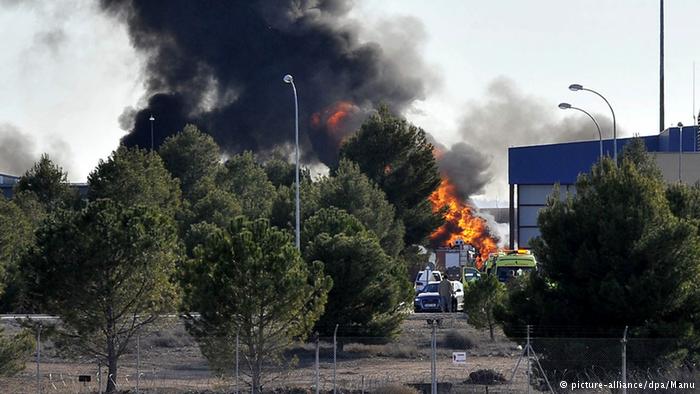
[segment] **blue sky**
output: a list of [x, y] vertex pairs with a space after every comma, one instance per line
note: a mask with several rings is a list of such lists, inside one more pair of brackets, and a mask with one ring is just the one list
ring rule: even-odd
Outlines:
[[[657, 133], [658, 129], [658, 0], [478, 1], [358, 0], [351, 16], [364, 26], [362, 39], [385, 41], [386, 48], [399, 47], [402, 37], [416, 41], [439, 81], [434, 83], [426, 100], [419, 102], [405, 115], [445, 144], [470, 139], [469, 114], [487, 105], [494, 82], [504, 81], [521, 99], [537, 103], [527, 110], [539, 112], [532, 118], [555, 122], [578, 116], [556, 109], [559, 102], [566, 101], [600, 115], [604, 132], [609, 130], [606, 105], [592, 94], [568, 92], [567, 85], [576, 82], [600, 91], [612, 102], [623, 135]], [[124, 26], [101, 14], [91, 1], [75, 0], [20, 3], [14, 1], [0, 0], [0, 68], [0, 133], [10, 127], [34, 142], [28, 149], [34, 157], [44, 150], [53, 154], [67, 167], [73, 181], [84, 181], [89, 171], [112, 151], [123, 133], [117, 119], [127, 105], [138, 107], [143, 94], [141, 69], [143, 59], [131, 49]], [[667, 0], [666, 7], [666, 125], [692, 122], [692, 69], [700, 30], [696, 20], [700, 12], [699, 0]], [[471, 141], [473, 145], [482, 146], [492, 165], [492, 181], [483, 189], [481, 199], [506, 199], [505, 156], [508, 145], [557, 141], [557, 135], [533, 136], [523, 135], [509, 139], [509, 130], [494, 130], [505, 137], [491, 141]], [[393, 36], [375, 27], [396, 19]], [[0, 172], [16, 171], [0, 159]], [[1, 145], [0, 154], [9, 154]]]

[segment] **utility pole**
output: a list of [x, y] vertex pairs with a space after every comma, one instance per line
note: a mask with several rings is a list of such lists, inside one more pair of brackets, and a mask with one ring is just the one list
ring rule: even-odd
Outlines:
[[700, 150], [700, 111], [696, 117], [695, 118], [697, 128], [698, 126], [698, 131], [696, 137], [696, 150]]
[[682, 182], [682, 166], [683, 144], [683, 124], [680, 122], [678, 122], [679, 132], [679, 152], [678, 167], [679, 183]]
[[665, 126], [665, 119], [664, 86], [664, 4], [663, 0], [660, 0], [660, 67], [660, 80], [659, 101], [660, 99], [659, 130], [660, 132], [664, 130]]

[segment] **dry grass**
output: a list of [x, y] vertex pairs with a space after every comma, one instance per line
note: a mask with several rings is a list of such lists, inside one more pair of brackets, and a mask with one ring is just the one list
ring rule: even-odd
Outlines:
[[[361, 393], [364, 386], [366, 393], [398, 393], [415, 394], [414, 389], [400, 385], [425, 382], [430, 373], [431, 331], [423, 315], [412, 315], [403, 324], [401, 335], [397, 338], [338, 338], [338, 343], [345, 343], [344, 348], [338, 351], [337, 383], [348, 393]], [[141, 382], [145, 392], [179, 393], [230, 392], [231, 380], [224, 382], [208, 370], [208, 366], [193, 338], [188, 335], [181, 322], [159, 325], [150, 333], [142, 335], [140, 340]], [[502, 372], [511, 370], [518, 354], [511, 350], [514, 344], [499, 337], [495, 343], [490, 342], [487, 334], [468, 326], [462, 314], [454, 314], [454, 318], [446, 318], [437, 330], [440, 379], [462, 382], [466, 379], [469, 371], [483, 368], [494, 369]], [[73, 393], [78, 390], [62, 391], [59, 376], [67, 382], [69, 388], [77, 387], [77, 375], [93, 374], [92, 391], [96, 391], [96, 366], [91, 358], [80, 359], [64, 358], [50, 350], [50, 344], [44, 342], [42, 357], [42, 372], [45, 392]], [[281, 387], [296, 387], [307, 390], [314, 378], [315, 343], [299, 343], [289, 350], [287, 356], [297, 356], [300, 364], [290, 371], [275, 371], [278, 380], [268, 388], [273, 391]], [[27, 359], [27, 368], [21, 375], [9, 380], [0, 380], [0, 393], [36, 393], [34, 357]], [[135, 345], [120, 360], [119, 380], [122, 390], [134, 390], [136, 369]], [[320, 355], [322, 390], [331, 389], [333, 343], [325, 338], [320, 344]], [[479, 347], [468, 351], [470, 359], [467, 369], [451, 364], [451, 352], [465, 348], [466, 341], [478, 342]], [[386, 385], [390, 382], [398, 383], [397, 387]], [[57, 389], [52, 388], [50, 374]]]
[[420, 394], [416, 389], [408, 387], [398, 384], [391, 384], [379, 388], [374, 391], [374, 393], [379, 394]]
[[414, 344], [390, 343], [382, 345], [371, 345], [356, 343], [352, 343], [345, 345], [344, 350], [346, 353], [372, 357], [372, 356], [405, 359], [411, 359], [425, 357], [426, 353], [422, 351]]

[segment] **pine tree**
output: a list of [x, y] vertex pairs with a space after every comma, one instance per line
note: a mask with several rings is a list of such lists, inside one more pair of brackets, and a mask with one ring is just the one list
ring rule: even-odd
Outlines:
[[197, 311], [200, 315], [187, 317], [187, 330], [196, 338], [204, 355], [214, 367], [229, 372], [235, 355], [235, 339], [238, 334], [246, 361], [244, 371], [250, 376], [253, 393], [259, 393], [265, 380], [265, 366], [283, 364], [282, 351], [296, 338], [305, 338], [323, 311], [332, 282], [322, 271], [322, 264], [317, 262], [307, 265], [295, 247], [290, 234], [270, 226], [266, 219], [251, 221], [239, 216], [225, 229], [212, 226], [201, 227], [200, 238], [203, 243], [195, 248], [195, 258], [188, 262], [182, 275], [183, 299], [182, 312]]

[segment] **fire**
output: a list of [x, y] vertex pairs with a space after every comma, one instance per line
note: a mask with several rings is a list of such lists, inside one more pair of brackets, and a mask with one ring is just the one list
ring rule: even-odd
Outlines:
[[455, 186], [449, 179], [443, 176], [440, 186], [429, 198], [435, 211], [447, 206], [447, 212], [445, 216], [445, 223], [429, 236], [433, 244], [443, 245], [453, 243], [459, 238], [476, 247], [480, 254], [480, 259], [477, 259], [477, 268], [481, 268], [482, 262], [486, 260], [489, 254], [497, 251], [497, 241], [490, 233], [486, 221], [475, 214], [473, 207], [459, 197]]
[[332, 113], [327, 119], [327, 125], [330, 130], [336, 132], [338, 131], [349, 114], [356, 111], [356, 107], [352, 103], [344, 101], [342, 101], [335, 104], [331, 109]]
[[325, 128], [330, 134], [342, 139], [346, 124], [349, 118], [360, 111], [359, 107], [349, 101], [338, 101], [319, 112], [313, 113], [311, 117], [311, 125], [315, 128], [325, 127]]

